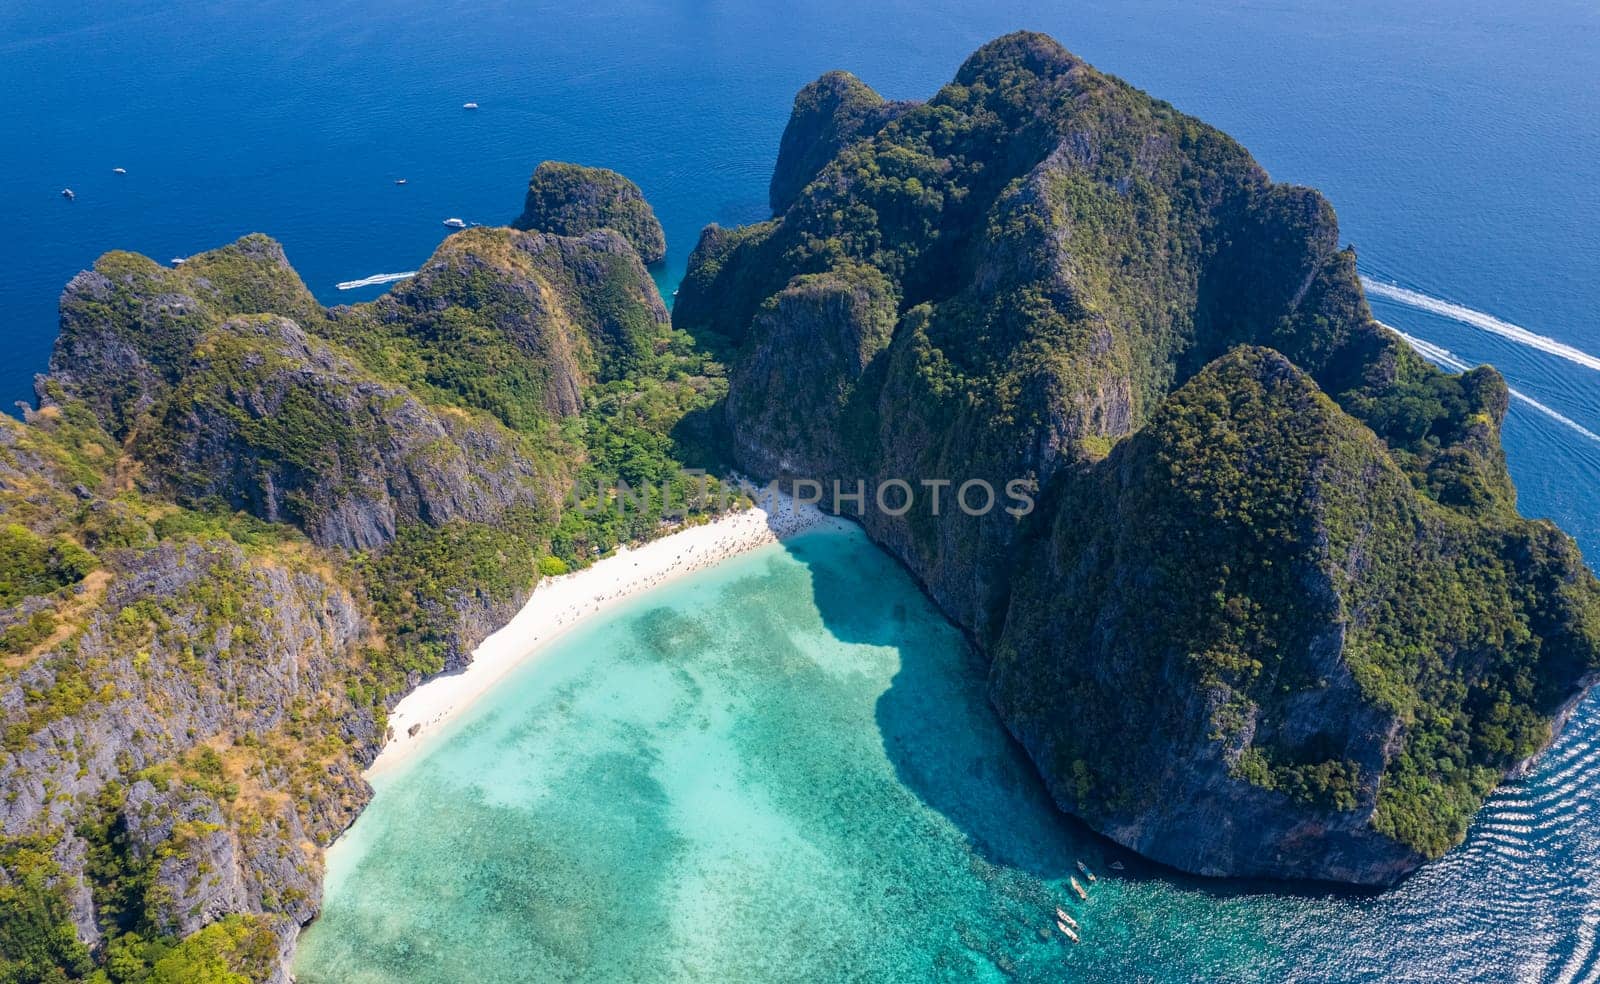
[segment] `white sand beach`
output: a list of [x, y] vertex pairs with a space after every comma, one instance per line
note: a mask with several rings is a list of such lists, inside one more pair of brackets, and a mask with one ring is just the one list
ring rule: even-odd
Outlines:
[[625, 547], [587, 568], [565, 575], [541, 580], [521, 610], [506, 625], [483, 640], [466, 669], [427, 680], [400, 701], [390, 714], [388, 741], [366, 773], [370, 776], [392, 768], [415, 753], [428, 737], [494, 687], [497, 682], [580, 622], [603, 613], [622, 601], [681, 576], [713, 566], [722, 560], [812, 529], [829, 526], [844, 528], [850, 524], [811, 505], [798, 505], [781, 493], [768, 510], [760, 505], [725, 515], [713, 522], [685, 528], [632, 549]]

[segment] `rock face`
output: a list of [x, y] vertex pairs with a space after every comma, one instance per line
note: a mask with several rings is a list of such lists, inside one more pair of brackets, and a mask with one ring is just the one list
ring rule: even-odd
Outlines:
[[250, 235], [229, 246], [195, 257], [178, 269], [169, 269], [134, 253], [112, 252], [70, 282], [61, 299], [61, 328], [51, 361], [49, 378], [69, 397], [85, 402], [120, 440], [138, 416], [153, 407], [165, 394], [202, 331], [229, 315], [276, 313], [308, 323], [320, 319], [322, 310], [290, 266], [280, 245], [266, 236]]
[[769, 199], [774, 214], [781, 214], [798, 198], [801, 191], [848, 145], [871, 136], [913, 107], [913, 103], [888, 101], [847, 71], [831, 71], [801, 89], [795, 100], [789, 123], [783, 135], [769, 190]]
[[[844, 430], [861, 426], [864, 407], [852, 403], [864, 372], [890, 342], [897, 314], [891, 285], [872, 268], [861, 267], [842, 272], [797, 277], [757, 315], [752, 342], [734, 365], [730, 379], [729, 415], [738, 452], [747, 465], [762, 474], [822, 474], [846, 455]], [[795, 373], [796, 361], [803, 357], [809, 372]]]
[[[74, 645], [32, 663], [0, 690], [9, 749], [0, 772], [0, 835], [17, 837], [65, 826], [60, 876], [74, 887], [73, 923], [80, 938], [98, 947], [119, 924], [184, 936], [228, 914], [261, 914], [270, 933], [291, 935], [314, 914], [321, 892], [321, 850], [349, 823], [371, 794], [359, 771], [383, 741], [375, 709], [352, 704], [343, 687], [371, 630], [352, 595], [316, 571], [260, 564], [229, 541], [192, 542], [116, 550], [108, 556], [108, 588]], [[83, 874], [88, 854], [82, 831], [109, 832], [91, 853], [140, 887], [135, 897], [112, 898]], [[220, 735], [277, 753], [258, 762], [221, 757], [210, 743]], [[322, 729], [342, 739], [334, 756], [295, 744], [294, 735]], [[292, 778], [301, 796], [271, 792]]]
[[532, 507], [539, 500], [537, 467], [523, 455], [516, 436], [492, 418], [437, 412], [404, 388], [378, 380], [327, 342], [311, 338], [293, 322], [272, 316], [233, 319], [202, 335], [152, 437], [139, 445], [171, 498], [191, 506], [220, 501], [273, 522], [292, 522], [322, 545], [368, 550], [388, 543], [405, 523], [443, 524], [455, 519], [488, 523], [516, 506]]
[[[1565, 538], [1547, 523], [1471, 524], [1415, 488], [1380, 439], [1321, 393], [1313, 381], [1273, 349], [1243, 347], [1212, 361], [1164, 403], [1151, 422], [1063, 492], [1047, 535], [1028, 545], [994, 652], [994, 704], [1044, 769], [1057, 801], [1145, 855], [1195, 872], [1387, 883], [1460, 838], [1470, 811], [1432, 812], [1384, 787], [1433, 779], [1395, 761], [1410, 748], [1455, 744], [1426, 718], [1441, 707], [1472, 736], [1455, 746], [1492, 786], [1517, 757], [1547, 740], [1549, 711], [1572, 694], [1593, 663], [1593, 598], [1586, 570]], [[1397, 675], [1402, 647], [1439, 656]], [[1506, 583], [1521, 583], [1532, 597], [1495, 597]]]
[[576, 236], [602, 228], [614, 229], [633, 245], [645, 263], [656, 263], [666, 256], [666, 243], [662, 228], [637, 185], [615, 171], [547, 160], [537, 166], [530, 179], [523, 214], [512, 224], [517, 229], [542, 231], [564, 236]]
[[1552, 720], [1600, 668], [1600, 592], [1571, 541], [1551, 526], [1519, 518], [1498, 441], [1507, 390], [1490, 368], [1453, 378], [1429, 367], [1371, 318], [1331, 208], [1315, 191], [1275, 184], [1232, 139], [1093, 69], [1042, 35], [1014, 34], [985, 46], [928, 102], [872, 123], [873, 98], [847, 76], [825, 76], [798, 98], [774, 179], [774, 221], [702, 234], [673, 312], [677, 327], [734, 346], [727, 411], [739, 463], [758, 474], [875, 485], [891, 479], [1038, 483], [1031, 514], [915, 508], [900, 517], [869, 508], [861, 518], [870, 536], [906, 562], [941, 605], [992, 657], [993, 700], [1064, 808], [1146, 855], [1194, 872], [1388, 884], [1456, 843], [1488, 790], [1550, 739]]
[[[27, 420], [0, 419], [0, 978], [87, 977], [97, 964], [117, 966], [118, 979], [189, 980], [222, 964], [247, 979], [285, 981], [294, 938], [319, 909], [323, 851], [371, 797], [361, 773], [385, 740], [387, 708], [426, 675], [466, 664], [474, 647], [522, 607], [546, 554], [576, 565], [618, 541], [658, 530], [659, 515], [621, 527], [614, 518], [564, 514], [561, 502], [575, 474], [632, 440], [628, 465], [674, 476], [670, 430], [712, 398], [694, 360], [670, 350], [667, 313], [622, 218], [654, 219], [632, 185], [605, 171], [590, 176], [565, 207], [551, 185], [537, 202], [574, 234], [476, 228], [448, 238], [414, 279], [372, 304], [325, 310], [310, 296], [274, 241], [254, 235], [168, 270], [136, 254], [109, 253], [62, 294], [62, 333]], [[535, 182], [566, 180], [544, 167]]]

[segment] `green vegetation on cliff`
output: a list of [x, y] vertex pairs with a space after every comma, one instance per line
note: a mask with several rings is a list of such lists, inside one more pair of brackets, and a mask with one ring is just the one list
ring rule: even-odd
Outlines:
[[394, 664], [406, 674], [429, 676], [445, 670], [463, 633], [461, 609], [476, 601], [496, 609], [515, 604], [544, 571], [534, 560], [545, 546], [538, 535], [542, 524], [531, 511], [510, 512], [499, 528], [458, 520], [437, 526], [415, 525], [404, 527], [394, 542], [381, 552], [357, 559], [379, 620], [391, 636]]
[[1488, 789], [1550, 740], [1552, 720], [1600, 668], [1600, 594], [1571, 541], [1549, 525], [1520, 519], [1498, 439], [1508, 391], [1492, 368], [1453, 377], [1431, 367], [1371, 318], [1330, 205], [1312, 190], [1275, 184], [1233, 139], [1071, 56], [1049, 37], [1019, 32], [983, 46], [929, 102], [900, 110], [886, 126], [862, 122], [883, 102], [852, 77], [832, 73], [800, 93], [774, 176], [774, 221], [702, 234], [674, 309], [674, 325], [724, 352], [731, 366], [728, 421], [736, 461], [756, 473], [828, 478], [1036, 479], [1044, 491], [1033, 517], [867, 513], [867, 532], [911, 567], [942, 606], [992, 654], [994, 702], [1065, 808], [1143, 853], [1196, 872], [1388, 883], [1457, 842]]
[[[995, 668], [996, 700], [1015, 728], [1032, 736], [1070, 773], [1070, 803], [1087, 817], [1162, 810], [1163, 788], [1142, 778], [1167, 766], [1171, 748], [1217, 742], [1228, 774], [1334, 814], [1366, 809], [1376, 830], [1431, 857], [1459, 842], [1476, 807], [1505, 772], [1549, 741], [1549, 715], [1590, 668], [1600, 640], [1600, 597], [1569, 544], [1545, 523], [1505, 531], [1463, 518], [1415, 489], [1378, 439], [1275, 351], [1242, 347], [1212, 363], [1170, 397], [1147, 426], [1081, 479], [1063, 482], [1052, 528], [1029, 567], [1059, 572], [1059, 577], [1017, 581]], [[1194, 708], [1165, 718], [1155, 741], [1130, 741], [1152, 706]]]
[[94, 968], [88, 948], [77, 937], [66, 902], [55, 889], [62, 872], [50, 857], [48, 841], [39, 836], [0, 841], [0, 867], [8, 876], [0, 886], [0, 982], [7, 984], [53, 984], [83, 977]]
[[640, 257], [647, 264], [656, 263], [666, 256], [665, 236], [654, 213], [636, 184], [615, 171], [555, 161], [546, 161], [537, 166], [530, 179], [523, 214], [511, 224], [518, 229], [548, 232], [563, 236], [577, 236], [597, 229], [608, 228], [618, 232], [637, 250]]
[[60, 588], [79, 582], [93, 567], [95, 558], [71, 540], [60, 537], [47, 541], [20, 524], [12, 523], [0, 528], [0, 606], [9, 605], [29, 595], [48, 595]]
[[[479, 641], [511, 617], [537, 581], [717, 508], [688, 500], [700, 467], [718, 467], [719, 432], [709, 410], [726, 393], [722, 367], [669, 327], [665, 308], [615, 209], [654, 218], [617, 185], [606, 219], [587, 228], [570, 209], [571, 234], [477, 228], [449, 238], [413, 280], [371, 304], [325, 310], [312, 299], [275, 242], [255, 235], [169, 270], [135, 254], [110, 253], [71, 283], [62, 299], [63, 335], [25, 423], [0, 417], [0, 726], [0, 980], [261, 981], [278, 974], [288, 944], [320, 900], [321, 853], [371, 795], [359, 772], [383, 744], [387, 708], [425, 676], [462, 665]], [[675, 499], [621, 516], [606, 491], [615, 479], [673, 489]], [[559, 210], [560, 183], [546, 183], [542, 207]], [[574, 509], [573, 488], [585, 489], [591, 509]]]
[[783, 135], [769, 188], [770, 203], [774, 214], [784, 212], [810, 183], [845, 146], [871, 136], [911, 108], [911, 104], [888, 102], [849, 72], [831, 71], [802, 88], [795, 98], [789, 124]]

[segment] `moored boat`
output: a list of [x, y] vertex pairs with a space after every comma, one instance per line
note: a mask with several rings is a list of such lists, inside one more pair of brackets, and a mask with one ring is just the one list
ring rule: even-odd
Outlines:
[[1087, 901], [1088, 896], [1086, 891], [1078, 881], [1076, 877], [1069, 878], [1071, 889], [1077, 894], [1081, 901]]
[[460, 218], [452, 217], [443, 220], [443, 225], [456, 229], [463, 229], [467, 227], [467, 223]]
[[1076, 865], [1080, 873], [1084, 875], [1091, 884], [1098, 880], [1091, 870], [1081, 860], [1077, 860]]
[[1077, 932], [1071, 927], [1062, 922], [1058, 921], [1057, 928], [1075, 944], [1080, 943], [1080, 938]]
[[1066, 912], [1062, 908], [1058, 907], [1055, 909], [1057, 921], [1065, 924], [1076, 929], [1078, 926], [1077, 922]]

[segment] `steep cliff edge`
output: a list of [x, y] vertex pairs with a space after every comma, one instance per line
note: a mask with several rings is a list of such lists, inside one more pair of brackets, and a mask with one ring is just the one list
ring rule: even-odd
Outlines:
[[[1550, 741], [1552, 717], [1600, 668], [1600, 591], [1571, 541], [1550, 525], [1520, 519], [1498, 441], [1507, 390], [1490, 368], [1453, 378], [1429, 367], [1371, 319], [1330, 206], [1312, 190], [1275, 184], [1234, 140], [1076, 59], [1048, 37], [1019, 33], [983, 46], [938, 94], [882, 126], [851, 127], [874, 102], [853, 79], [829, 75], [802, 94], [784, 140], [774, 221], [702, 234], [674, 310], [674, 325], [733, 350], [727, 411], [737, 460], [758, 474], [877, 485], [892, 479], [1038, 483], [1034, 513], [864, 509], [862, 523], [991, 654], [994, 702], [1064, 807], [1130, 847], [1190, 871], [1388, 884], [1459, 841], [1482, 798], [1512, 767]], [[840, 104], [846, 139], [816, 121]], [[816, 170], [788, 163], [827, 154]]]
[[1059, 802], [1115, 838], [1158, 860], [1199, 873], [1389, 882], [1459, 842], [1478, 803], [1516, 763], [1549, 741], [1549, 717], [1592, 670], [1597, 639], [1594, 583], [1567, 539], [1548, 523], [1470, 521], [1416, 489], [1379, 438], [1320, 392], [1314, 382], [1273, 349], [1241, 347], [1208, 364], [1164, 403], [1149, 423], [1081, 477], [1060, 483], [1047, 533], [1023, 546], [1005, 623], [993, 647], [992, 692], [996, 707], [1038, 763]]
[[571, 234], [476, 228], [448, 238], [412, 280], [372, 303], [324, 310], [305, 289], [276, 242], [255, 234], [170, 270], [134, 253], [109, 253], [66, 288], [58, 344], [26, 421], [0, 420], [0, 979], [154, 980], [284, 980], [294, 938], [320, 905], [323, 850], [371, 796], [360, 772], [384, 743], [386, 708], [427, 675], [462, 665], [480, 640], [511, 618], [544, 570], [580, 566], [619, 543], [662, 531], [660, 513], [575, 512], [564, 501], [577, 477], [686, 482], [674, 428], [722, 396], [721, 379], [669, 328], [667, 313], [637, 249], [609, 225]]
[[382, 548], [405, 524], [441, 525], [455, 519], [486, 523], [517, 507], [533, 508], [541, 500], [538, 468], [511, 431], [485, 415], [439, 412], [404, 388], [378, 379], [328, 342], [310, 337], [292, 321], [272, 316], [236, 317], [201, 335], [157, 425], [134, 446], [165, 496], [192, 508], [221, 503], [273, 522], [293, 522], [319, 544], [355, 550]]
[[774, 214], [781, 214], [793, 203], [807, 184], [817, 176], [836, 155], [848, 145], [871, 136], [913, 107], [913, 103], [888, 101], [848, 72], [831, 71], [802, 88], [795, 98], [790, 120], [783, 135], [769, 190], [770, 205]]
[[322, 849], [367, 802], [360, 770], [384, 740], [386, 708], [423, 677], [457, 665], [523, 602], [538, 575], [661, 530], [660, 514], [584, 514], [561, 502], [575, 477], [677, 482], [719, 399], [739, 462], [769, 477], [1035, 482], [1032, 514], [868, 510], [861, 520], [992, 657], [992, 700], [1062, 806], [1134, 849], [1192, 871], [1389, 883], [1455, 843], [1489, 788], [1550, 740], [1553, 719], [1600, 667], [1598, 588], [1570, 540], [1548, 524], [1520, 519], [1498, 442], [1508, 392], [1495, 372], [1437, 373], [1371, 320], [1330, 207], [1313, 191], [1273, 184], [1237, 143], [1075, 59], [1047, 38], [1020, 33], [986, 46], [926, 105], [887, 104], [851, 76], [829, 75], [800, 94], [773, 179], [773, 221], [703, 234], [674, 312], [676, 325], [731, 354], [726, 394], [717, 363], [674, 330], [645, 268], [660, 229], [632, 185], [585, 169], [536, 171], [520, 230], [476, 229], [448, 238], [415, 278], [373, 303], [324, 310], [271, 239], [253, 235], [170, 270], [136, 254], [108, 253], [63, 294], [61, 336], [27, 422], [0, 421], [0, 977], [186, 980], [203, 972], [282, 981], [289, 946], [319, 904]]
[[665, 236], [657, 218], [637, 185], [615, 171], [547, 160], [536, 167], [530, 179], [523, 213], [512, 224], [516, 229], [548, 232], [563, 236], [575, 236], [603, 228], [615, 230], [631, 243], [645, 263], [655, 263], [666, 256]]

